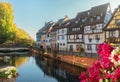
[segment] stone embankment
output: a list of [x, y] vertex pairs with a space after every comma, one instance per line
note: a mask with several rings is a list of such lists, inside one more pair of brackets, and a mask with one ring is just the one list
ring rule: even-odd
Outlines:
[[[45, 53], [43, 56], [52, 58], [60, 61], [68, 63], [73, 65], [78, 66], [85, 68], [87, 68], [91, 66], [97, 59], [98, 58], [94, 58], [82, 56], [78, 57], [80, 56], [69, 55], [57, 54], [57, 55], [55, 58], [54, 55], [51, 53]], [[41, 54], [41, 52], [36, 50], [34, 50], [34, 52], [39, 54], [40, 56]]]
[[[80, 56], [81, 57], [76, 56], [68, 55], [57, 54], [57, 57], [54, 59], [60, 60], [60, 61], [68, 63], [73, 65], [78, 66], [85, 68], [87, 68], [91, 66], [97, 59], [95, 58], [86, 57]], [[54, 58], [52, 54], [50, 53], [46, 55], [50, 57], [50, 58]]]

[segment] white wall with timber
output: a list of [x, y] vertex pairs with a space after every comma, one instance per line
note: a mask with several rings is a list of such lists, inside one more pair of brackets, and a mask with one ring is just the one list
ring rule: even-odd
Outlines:
[[59, 50], [67, 50], [67, 28], [60, 28], [62, 29], [58, 29], [56, 35], [57, 33], [56, 38], [56, 40], [58, 41], [56, 41], [58, 45], [59, 43]]

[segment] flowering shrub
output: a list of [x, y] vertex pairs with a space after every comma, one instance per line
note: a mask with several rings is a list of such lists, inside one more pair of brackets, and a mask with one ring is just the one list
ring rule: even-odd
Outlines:
[[82, 72], [79, 78], [80, 78], [80, 82], [120, 82], [120, 47], [115, 48], [111, 47], [108, 43], [101, 43], [103, 44], [99, 44], [98, 49], [98, 51], [97, 51], [100, 55], [97, 61], [89, 68], [88, 69], [86, 72]]
[[2, 68], [0, 70], [0, 79], [3, 78], [12, 78], [17, 76], [18, 74], [17, 69], [15, 67], [11, 66], [10, 67]]

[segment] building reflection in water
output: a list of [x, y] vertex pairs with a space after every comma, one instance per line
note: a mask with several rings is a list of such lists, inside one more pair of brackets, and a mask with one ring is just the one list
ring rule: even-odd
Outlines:
[[79, 82], [79, 75], [81, 72], [86, 70], [86, 69], [78, 67], [76, 67], [72, 65], [58, 61], [52, 59], [41, 57], [35, 57], [36, 63], [39, 67], [44, 73], [44, 75], [45, 75], [56, 78], [58, 81], [59, 82]]
[[[33, 64], [29, 63], [32, 65], [29, 65], [34, 67], [32, 68], [36, 68], [35, 66], [39, 67], [40, 70], [42, 70], [42, 73], [38, 71], [38, 73], [41, 73], [39, 74], [35, 74], [38, 75], [45, 73], [44, 74], [43, 76], [46, 78], [46, 76], [53, 78], [54, 78], [58, 81], [56, 82], [79, 82], [79, 75], [82, 71], [86, 71], [87, 70], [79, 67], [76, 67], [72, 65], [58, 61], [48, 58], [42, 57], [38, 57], [37, 55], [37, 57], [32, 55], [33, 57], [32, 56], [32, 61], [36, 62]], [[28, 69], [28, 70], [30, 69], [26, 66], [22, 66], [25, 65], [26, 62], [30, 62], [29, 59], [31, 58], [30, 55], [12, 55], [10, 56], [6, 56], [0, 57], [0, 67], [8, 66], [12, 65], [18, 67], [16, 68], [22, 67], [23, 70]], [[23, 71], [19, 71], [20, 74], [24, 74]], [[20, 80], [24, 80], [24, 78], [20, 77], [19, 78]], [[22, 82], [18, 80], [17, 80], [18, 82]], [[30, 77], [26, 78], [29, 79], [29, 78]], [[32, 77], [31, 77], [31, 78], [35, 79]], [[15, 82], [16, 82], [16, 80], [14, 81]], [[29, 73], [30, 75], [30, 72]]]

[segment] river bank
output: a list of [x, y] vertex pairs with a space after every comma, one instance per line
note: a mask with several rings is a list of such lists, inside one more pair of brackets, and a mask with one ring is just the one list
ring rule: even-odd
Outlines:
[[87, 68], [91, 66], [97, 59], [98, 58], [94, 58], [82, 56], [69, 55], [57, 54], [55, 58], [54, 55], [52, 53], [48, 53], [40, 54], [42, 53], [38, 50], [33, 50], [33, 52], [37, 53], [39, 55], [47, 57], [61, 61], [67, 63], [77, 66], [84, 67], [82, 68]]

